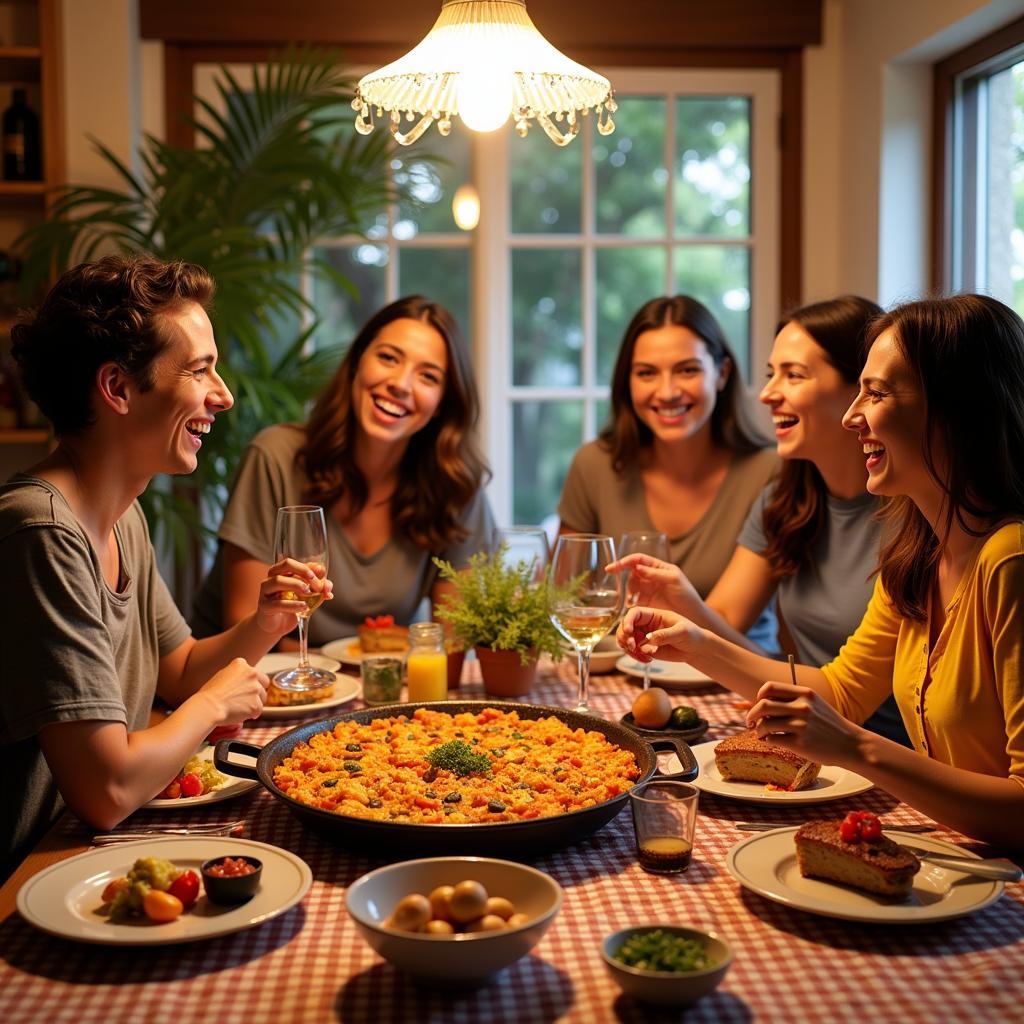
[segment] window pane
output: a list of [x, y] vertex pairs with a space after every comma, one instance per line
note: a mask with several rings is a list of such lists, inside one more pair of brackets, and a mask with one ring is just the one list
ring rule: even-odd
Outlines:
[[595, 401], [595, 426], [598, 433], [607, 425], [609, 424], [611, 412], [611, 403], [610, 399], [599, 399]]
[[399, 147], [391, 161], [391, 165], [396, 184], [409, 186], [419, 205], [403, 203], [397, 208], [394, 235], [400, 241], [428, 232], [455, 232], [459, 230], [452, 216], [452, 199], [459, 186], [470, 181], [470, 144], [468, 132], [459, 123], [453, 123], [451, 134], [443, 139], [432, 131], [417, 143], [407, 148]]
[[582, 442], [582, 402], [564, 401], [553, 402], [517, 402], [513, 404], [513, 478], [515, 482], [513, 505], [513, 521], [522, 524], [538, 524], [547, 516], [556, 511], [565, 477], [573, 455]]
[[597, 232], [649, 237], [665, 233], [665, 191], [668, 175], [664, 160], [665, 117], [666, 103], [663, 98], [639, 97], [618, 97], [617, 130], [610, 136], [602, 137], [596, 133], [592, 150], [596, 179], [596, 228]]
[[678, 99], [676, 108], [675, 181], [676, 232], [682, 235], [702, 234], [734, 236], [750, 235], [750, 101], [744, 97], [690, 97]]
[[675, 288], [678, 293], [690, 295], [706, 305], [718, 320], [741, 367], [744, 379], [749, 382], [749, 320], [750, 298], [750, 264], [749, 251], [746, 247], [728, 246], [695, 245], [675, 248]]
[[597, 351], [596, 382], [609, 384], [621, 339], [630, 320], [641, 305], [649, 299], [664, 294], [665, 287], [667, 250], [661, 246], [597, 249], [596, 254], [596, 311]]
[[470, 324], [469, 315], [469, 250], [465, 248], [421, 249], [401, 248], [398, 256], [399, 278], [399, 291], [401, 295], [420, 294], [445, 306], [455, 318], [468, 345]]
[[364, 243], [351, 247], [325, 247], [316, 250], [316, 254], [356, 287], [357, 292], [355, 296], [348, 290], [327, 279], [314, 278], [312, 300], [321, 321], [314, 335], [316, 345], [348, 344], [365, 321], [385, 303], [385, 269], [389, 259], [387, 246]]
[[512, 333], [513, 381], [516, 385], [564, 386], [578, 384], [582, 378], [580, 368], [583, 339], [581, 315], [581, 255], [579, 249], [517, 249], [512, 252]]
[[988, 206], [986, 241], [986, 292], [1024, 315], [1024, 61], [989, 78], [988, 101], [989, 123], [987, 132]]
[[513, 233], [578, 233], [581, 229], [581, 172], [583, 151], [580, 137], [564, 148], [555, 147], [541, 129], [534, 127], [524, 139], [514, 135], [509, 139], [509, 156], [511, 229]]

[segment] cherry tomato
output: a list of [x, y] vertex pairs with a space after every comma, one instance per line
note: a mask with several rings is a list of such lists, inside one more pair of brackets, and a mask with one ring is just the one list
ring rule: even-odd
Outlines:
[[179, 780], [175, 779], [159, 794], [159, 798], [164, 799], [178, 799], [181, 795], [181, 786]]
[[118, 893], [128, 888], [130, 884], [127, 877], [122, 876], [113, 879], [107, 884], [102, 893], [101, 898], [104, 903], [112, 902]]
[[860, 828], [860, 834], [862, 839], [869, 842], [875, 842], [882, 838], [882, 827], [880, 822], [876, 816], [871, 818], [862, 820]]
[[847, 813], [844, 819], [844, 822], [848, 822], [854, 824], [858, 823], [860, 819], [860, 812], [855, 811], [851, 811]]
[[855, 842], [860, 836], [860, 826], [858, 822], [845, 819], [840, 825], [840, 838], [845, 842]]
[[180, 778], [181, 790], [182, 797], [193, 797], [201, 795], [203, 788], [201, 777], [194, 773], [187, 773]]
[[181, 914], [184, 908], [181, 900], [170, 893], [152, 889], [144, 895], [143, 908], [147, 917], [154, 922], [164, 923], [176, 920]]
[[179, 900], [186, 911], [192, 907], [198, 897], [200, 884], [199, 876], [193, 870], [186, 870], [171, 883], [168, 892]]

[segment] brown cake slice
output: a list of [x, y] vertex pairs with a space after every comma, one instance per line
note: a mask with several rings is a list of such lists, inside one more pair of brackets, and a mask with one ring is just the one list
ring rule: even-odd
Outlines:
[[372, 626], [365, 624], [358, 626], [358, 632], [361, 649], [365, 653], [396, 652], [403, 652], [409, 647], [408, 636], [408, 627], [395, 625], [379, 626]]
[[911, 850], [884, 836], [874, 841], [859, 839], [844, 841], [840, 835], [840, 822], [823, 821], [803, 824], [794, 835], [798, 864], [801, 875], [840, 882], [867, 892], [891, 897], [904, 898], [910, 894], [913, 879], [922, 864]]
[[271, 680], [265, 703], [269, 707], [276, 707], [295, 706], [314, 703], [327, 699], [332, 695], [334, 688], [334, 682], [314, 690], [300, 691], [291, 691], [280, 688]]
[[724, 740], [715, 747], [715, 761], [722, 778], [729, 781], [746, 781], [772, 784], [791, 791], [804, 789], [812, 785], [817, 779], [821, 766], [785, 748], [760, 739], [755, 730], [749, 730]]

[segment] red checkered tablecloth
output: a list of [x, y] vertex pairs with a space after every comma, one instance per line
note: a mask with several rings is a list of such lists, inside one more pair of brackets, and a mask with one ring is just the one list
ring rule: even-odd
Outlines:
[[[735, 962], [719, 989], [684, 1013], [693, 1022], [789, 1022], [940, 1021], [1005, 1022], [1024, 1018], [1024, 885], [1012, 885], [992, 907], [959, 919], [926, 927], [869, 925], [833, 920], [786, 908], [741, 889], [724, 868], [727, 851], [747, 834], [736, 831], [733, 821], [769, 816], [758, 807], [703, 795], [693, 863], [686, 874], [670, 878], [647, 875], [636, 864], [629, 811], [575, 846], [530, 860], [564, 886], [564, 907], [534, 951], [477, 991], [434, 991], [413, 985], [366, 946], [345, 912], [345, 889], [355, 878], [381, 863], [335, 845], [305, 828], [262, 788], [240, 799], [206, 807], [200, 820], [246, 819], [248, 837], [292, 850], [312, 867], [314, 886], [300, 906], [256, 928], [209, 941], [159, 948], [98, 948], [45, 936], [14, 914], [0, 925], [0, 1019], [8, 1024], [67, 1021], [79, 1024], [155, 1021], [273, 1024], [328, 1021], [581, 1022], [681, 1019], [683, 1012], [657, 1011], [626, 998], [606, 975], [599, 951], [603, 935], [643, 921], [689, 923], [715, 930], [732, 942]], [[721, 738], [739, 726], [732, 695], [711, 686], [675, 699], [693, 704], [713, 725], [708, 738]], [[613, 719], [627, 712], [636, 690], [623, 676], [593, 676], [592, 704]], [[541, 672], [529, 700], [563, 706], [574, 704], [575, 669], [565, 665]], [[884, 813], [890, 822], [914, 822], [920, 817], [879, 790], [831, 806], [839, 815], [856, 806]], [[126, 824], [186, 824], [199, 816], [144, 815]], [[264, 742], [296, 720], [248, 728], [254, 742]], [[460, 697], [480, 698], [475, 664], [469, 663]], [[70, 819], [64, 827], [84, 836], [83, 828]], [[938, 836], [963, 843], [962, 837], [938, 831]]]

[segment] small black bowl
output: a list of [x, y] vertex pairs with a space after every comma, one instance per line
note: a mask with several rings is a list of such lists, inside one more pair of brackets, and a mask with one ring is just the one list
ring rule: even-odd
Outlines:
[[226, 858], [222, 855], [204, 862], [201, 867], [202, 877], [207, 896], [214, 903], [229, 905], [240, 904], [252, 898], [259, 888], [263, 865], [261, 860], [245, 855], [239, 855], [233, 859], [242, 859], [255, 869], [245, 875], [223, 876], [210, 873], [210, 868], [222, 862]]
[[637, 725], [631, 712], [629, 712], [620, 719], [621, 724], [638, 734], [646, 738], [668, 737], [681, 739], [688, 743], [692, 743], [705, 735], [709, 728], [709, 722], [701, 717], [696, 726], [688, 729], [679, 729], [666, 726], [661, 729], [649, 729]]

